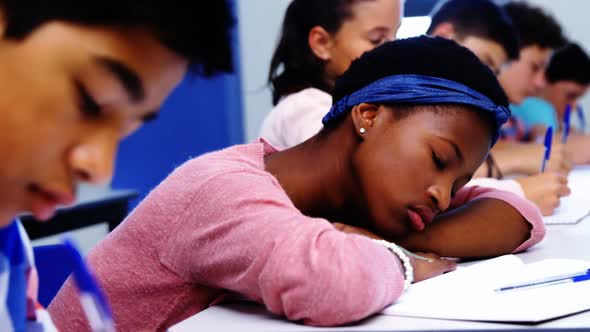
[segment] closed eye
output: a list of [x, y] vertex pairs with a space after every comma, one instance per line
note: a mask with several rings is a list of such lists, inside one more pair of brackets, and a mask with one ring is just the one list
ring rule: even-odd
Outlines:
[[432, 159], [437, 169], [442, 171], [443, 170], [445, 169], [446, 165], [436, 154], [433, 150], [432, 153]]
[[377, 46], [381, 45], [384, 41], [384, 39], [382, 38], [372, 38], [370, 39], [369, 40], [369, 41], [372, 45]]
[[78, 97], [78, 106], [81, 112], [85, 115], [92, 117], [98, 117], [101, 113], [101, 108], [91, 95], [90, 95], [88, 91], [85, 87], [80, 81], [76, 80], [74, 83], [75, 85]]

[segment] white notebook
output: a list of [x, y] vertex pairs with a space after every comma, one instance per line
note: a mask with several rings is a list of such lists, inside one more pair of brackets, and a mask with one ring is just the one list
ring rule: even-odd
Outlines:
[[581, 221], [590, 215], [590, 168], [586, 167], [578, 167], [570, 173], [568, 180], [568, 184], [571, 190], [571, 194], [567, 197], [563, 197], [560, 202], [560, 206], [555, 210], [553, 215], [544, 217], [545, 224], [575, 224]]
[[577, 195], [573, 196], [573, 192], [572, 195], [562, 198], [559, 207], [555, 210], [553, 215], [544, 217], [544, 223], [548, 225], [553, 224], [576, 224], [590, 215], [590, 195], [583, 196], [581, 195]]
[[498, 288], [511, 284], [574, 272], [581, 272], [590, 268], [590, 262], [566, 259], [550, 259], [528, 264], [524, 264], [519, 258], [513, 255], [507, 255], [464, 267], [460, 267], [455, 271], [414, 284], [410, 288], [396, 303], [384, 309], [382, 313], [388, 315], [459, 320], [523, 323], [537, 323], [590, 309], [590, 280], [573, 283], [566, 283], [548, 286], [507, 291], [497, 291]]

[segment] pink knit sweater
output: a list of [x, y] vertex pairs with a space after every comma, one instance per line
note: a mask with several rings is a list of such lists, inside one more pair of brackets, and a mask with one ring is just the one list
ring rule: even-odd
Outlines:
[[[164, 181], [130, 214], [128, 218], [90, 253], [89, 260], [106, 292], [114, 312], [118, 331], [162, 330], [218, 302], [226, 296], [237, 293], [264, 304], [272, 313], [313, 325], [336, 325], [359, 320], [379, 311], [401, 295], [403, 284], [400, 261], [386, 249], [362, 236], [346, 234], [335, 229], [327, 220], [307, 217], [296, 208], [275, 178], [265, 170], [263, 156], [276, 151], [263, 141], [211, 153], [189, 161], [177, 169]], [[512, 194], [484, 188], [472, 187], [458, 192], [453, 204], [458, 205], [475, 198], [492, 197], [507, 201], [520, 211], [532, 225], [532, 236], [516, 250], [522, 250], [540, 241], [544, 234], [541, 214], [532, 204]], [[49, 307], [53, 320], [61, 331], [87, 331], [88, 327], [72, 283], [69, 279]]]

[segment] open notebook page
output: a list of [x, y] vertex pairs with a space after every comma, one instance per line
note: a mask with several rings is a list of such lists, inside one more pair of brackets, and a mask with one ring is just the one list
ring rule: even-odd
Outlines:
[[590, 267], [590, 262], [565, 259], [552, 259], [529, 264], [522, 263], [519, 258], [513, 255], [507, 255], [465, 267], [461, 267], [456, 271], [414, 284], [410, 288], [397, 302], [383, 310], [382, 314], [404, 316], [462, 320], [518, 322], [539, 322], [590, 309], [590, 281], [502, 292], [496, 292], [495, 289], [514, 283], [573, 272], [580, 272]]
[[555, 210], [553, 215], [544, 217], [545, 224], [574, 224], [579, 222], [586, 217], [590, 215], [590, 167], [578, 167], [570, 173], [568, 180], [568, 184], [571, 190], [571, 194], [567, 197], [563, 197], [560, 202], [560, 206]]

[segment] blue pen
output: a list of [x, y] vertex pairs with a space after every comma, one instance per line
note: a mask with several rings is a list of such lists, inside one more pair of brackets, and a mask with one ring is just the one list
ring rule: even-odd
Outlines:
[[111, 332], [115, 331], [112, 313], [105, 296], [99, 286], [94, 277], [90, 271], [72, 240], [66, 238], [62, 241], [70, 253], [70, 258], [73, 264], [73, 278], [80, 292], [80, 301], [83, 309], [86, 315], [92, 331]]
[[568, 275], [562, 275], [536, 280], [529, 281], [522, 283], [504, 286], [493, 290], [496, 292], [525, 289], [550, 286], [555, 285], [566, 283], [572, 283], [590, 280], [590, 268], [584, 272], [580, 272]]
[[550, 157], [552, 142], [552, 131], [553, 131], [551, 126], [548, 126], [544, 141], [545, 150], [544, 155], [542, 162], [541, 169], [541, 173], [544, 172], [548, 161]]
[[586, 123], [585, 118], [584, 111], [581, 105], [578, 105], [577, 108], [577, 112], [576, 112], [578, 117], [580, 128], [583, 133], [585, 133]]
[[568, 104], [566, 107], [563, 119], [563, 125], [562, 138], [561, 140], [562, 144], [566, 144], [570, 131], [570, 124], [571, 106]]

